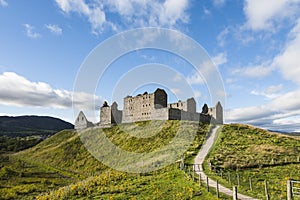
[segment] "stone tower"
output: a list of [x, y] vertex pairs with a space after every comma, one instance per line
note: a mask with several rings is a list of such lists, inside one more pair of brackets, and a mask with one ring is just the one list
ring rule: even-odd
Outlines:
[[208, 114], [209, 114], [215, 119], [216, 123], [223, 124], [223, 108], [220, 102], [218, 102], [215, 107], [209, 108], [209, 110]]
[[104, 103], [100, 110], [100, 125], [105, 125], [118, 124], [122, 123], [122, 111], [118, 110], [118, 106], [116, 102], [115, 102], [110, 106], [106, 103], [108, 102], [104, 102]]

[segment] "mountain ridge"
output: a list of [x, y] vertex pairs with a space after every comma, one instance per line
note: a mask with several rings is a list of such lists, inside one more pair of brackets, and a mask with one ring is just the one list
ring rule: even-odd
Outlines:
[[45, 136], [52, 135], [62, 130], [67, 129], [73, 129], [74, 125], [61, 119], [53, 117], [47, 116], [27, 115], [23, 115], [25, 116], [0, 116], [0, 136], [20, 137], [24, 137], [34, 135], [40, 135]]

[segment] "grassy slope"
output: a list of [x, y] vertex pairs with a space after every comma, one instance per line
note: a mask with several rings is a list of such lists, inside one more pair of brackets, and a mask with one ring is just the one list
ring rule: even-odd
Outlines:
[[[240, 177], [240, 185], [239, 190], [259, 198], [265, 198], [264, 191], [264, 180], [267, 180], [271, 199], [286, 199], [286, 180], [291, 179], [300, 179], [300, 163], [297, 163], [297, 156], [300, 156], [300, 142], [299, 138], [280, 135], [246, 125], [224, 125], [217, 142], [208, 158], [217, 169], [218, 175], [215, 174], [206, 167], [206, 172], [222, 183], [230, 187], [233, 184], [237, 185], [237, 173]], [[251, 177], [253, 184], [253, 191], [250, 191], [249, 186], [249, 177]], [[231, 183], [229, 183], [228, 173], [231, 177]], [[220, 171], [222, 171], [223, 178], [220, 177]]]
[[[0, 182], [2, 188], [0, 188], [0, 198], [18, 198], [29, 199], [42, 192], [53, 190], [50, 194], [38, 197], [52, 199], [57, 197], [69, 199], [85, 198], [87, 195], [94, 198], [137, 198], [135, 199], [146, 198], [150, 199], [157, 198], [172, 199], [176, 197], [183, 199], [189, 198], [214, 199], [210, 194], [201, 189], [202, 195], [196, 196], [199, 191], [198, 186], [189, 180], [183, 172], [179, 170], [175, 164], [157, 172], [142, 175], [128, 174], [111, 170], [104, 166], [89, 154], [82, 144], [80, 139], [75, 131], [62, 131], [32, 148], [14, 155], [10, 155], [8, 160], [0, 170], [3, 171]], [[105, 130], [108, 138], [114, 143], [125, 149], [138, 152], [148, 152], [161, 147], [168, 143], [174, 137], [174, 133], [178, 130], [179, 121], [167, 121], [166, 123], [156, 122], [155, 126], [146, 126], [148, 122], [124, 125], [121, 129], [137, 134], [152, 132], [156, 129], [161, 130], [155, 135], [151, 137], [151, 141], [146, 138], [138, 139], [132, 135], [123, 132], [116, 127]], [[207, 125], [202, 125], [197, 132], [197, 141], [190, 149], [188, 155], [194, 154], [193, 150], [197, 149], [202, 142], [208, 127]], [[198, 125], [192, 121], [184, 124], [184, 130], [194, 129]]]

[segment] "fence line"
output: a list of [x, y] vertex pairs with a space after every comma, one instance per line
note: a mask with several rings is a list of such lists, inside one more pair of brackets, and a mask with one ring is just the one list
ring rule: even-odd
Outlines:
[[[290, 164], [299, 164], [300, 162], [300, 155], [295, 155], [293, 156], [279, 156], [275, 158], [270, 158], [259, 160], [247, 160], [247, 162], [240, 161], [239, 163], [237, 162], [232, 163], [232, 162], [230, 159], [229, 161], [226, 168], [235, 170], [236, 169], [247, 169], [261, 167], [265, 167], [278, 166]], [[220, 167], [214, 163], [213, 159], [212, 161], [209, 161], [208, 164], [209, 169], [214, 170], [220, 170]]]
[[293, 196], [299, 196], [300, 198], [300, 181], [291, 180], [292, 192]]
[[[215, 172], [215, 175], [220, 176], [223, 180], [227, 180], [231, 186], [235, 186], [238, 188], [242, 186], [242, 187], [247, 188], [252, 192], [263, 194], [265, 194], [265, 199], [270, 200], [268, 199], [272, 199], [275, 197], [269, 197], [272, 192], [268, 186], [269, 182], [266, 180], [262, 180], [258, 179], [258, 180], [253, 179], [253, 177], [244, 177], [239, 173], [225, 173], [222, 171], [219, 172], [221, 173]], [[200, 168], [199, 165], [195, 164], [188, 164], [190, 165], [185, 165], [183, 169], [188, 175], [194, 182], [198, 182], [199, 186], [202, 187], [202, 183], [200, 182], [205, 182], [206, 189], [207, 191], [212, 192], [209, 187], [208, 178], [204, 179], [199, 175], [194, 172], [200, 172]], [[288, 200], [294, 200], [294, 196], [300, 198], [300, 181], [291, 180], [290, 183], [290, 188], [289, 186], [289, 182], [286, 183], [286, 187], [282, 191], [286, 191]], [[284, 188], [285, 182], [283, 179], [282, 181], [276, 182], [271, 182], [271, 183], [280, 185]], [[218, 197], [219, 195], [219, 190], [218, 183], [219, 185], [219, 181], [217, 178], [216, 183], [217, 181], [217, 187], [215, 193]], [[292, 198], [289, 199], [289, 187], [290, 189], [290, 193]], [[279, 192], [281, 191], [276, 190], [275, 191]], [[280, 193], [281, 196], [284, 193]], [[273, 195], [274, 195], [274, 190], [273, 192], [272, 196]], [[262, 198], [262, 196], [259, 197]]]

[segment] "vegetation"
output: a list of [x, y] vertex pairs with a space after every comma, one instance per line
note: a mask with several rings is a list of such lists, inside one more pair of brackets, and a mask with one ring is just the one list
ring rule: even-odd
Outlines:
[[35, 135], [44, 136], [52, 135], [58, 132], [59, 131], [66, 129], [73, 129], [74, 127], [73, 125], [60, 119], [51, 117], [43, 116], [22, 116], [16, 117], [0, 116], [0, 136], [19, 137], [23, 137]]
[[34, 163], [27, 162], [12, 156], [4, 158], [3, 154], [1, 160], [4, 165], [0, 170], [0, 199], [31, 199], [42, 192], [62, 186], [69, 184], [78, 180], [75, 178], [69, 177], [68, 174], [59, 172], [59, 171], [53, 168], [38, 164]]
[[[157, 171], [137, 174], [125, 173], [111, 169], [97, 161], [86, 149], [81, 140], [96, 135], [102, 131], [111, 142], [125, 150], [135, 152], [150, 152], [160, 149], [170, 143], [179, 134], [195, 136], [194, 140], [184, 155], [185, 164], [192, 164], [194, 158], [203, 142], [209, 127], [207, 124], [199, 124], [195, 122], [165, 121], [152, 121], [124, 124], [118, 127], [107, 128], [102, 130], [93, 128], [81, 133], [79, 138], [77, 131], [65, 130], [58, 133], [29, 149], [13, 154], [2, 154], [0, 158], [1, 162], [0, 169], [0, 199], [92, 199], [216, 199], [213, 188], [211, 194], [203, 187], [199, 188], [198, 184], [192, 180], [192, 176], [179, 169], [179, 164], [175, 163]], [[264, 198], [264, 180], [267, 180], [271, 199], [284, 199], [286, 194], [286, 180], [300, 177], [300, 166], [296, 159], [300, 151], [299, 139], [295, 137], [283, 136], [245, 125], [224, 125], [217, 141], [205, 164], [205, 170], [213, 179], [218, 179], [220, 183], [231, 187], [238, 184], [239, 176], [239, 191], [257, 198]], [[250, 176], [253, 184], [252, 190], [250, 190], [249, 183]], [[207, 162], [211, 162], [213, 169], [209, 170]], [[230, 199], [222, 194], [221, 199]], [[97, 143], [97, 137], [94, 138]]]
[[19, 137], [14, 137], [0, 136], [0, 154], [6, 153], [9, 152], [15, 152], [23, 150], [34, 146], [39, 143], [42, 139], [39, 137], [34, 137], [32, 136], [23, 138]]
[[204, 190], [204, 188], [200, 188], [186, 176], [182, 170], [181, 172], [175, 164], [159, 171], [147, 174], [130, 174], [114, 171], [107, 171], [98, 176], [92, 177], [69, 186], [60, 188], [45, 195], [40, 196], [36, 199], [87, 199], [85, 198], [94, 199], [209, 199], [216, 199], [209, 193]]
[[[108, 199], [112, 198], [123, 199], [175, 199], [215, 199], [213, 195], [198, 187], [196, 183], [192, 182], [190, 177], [178, 168], [178, 164], [173, 164], [156, 172], [139, 174], [131, 174], [119, 172], [109, 168], [103, 165], [98, 161], [86, 150], [78, 136], [77, 132], [69, 130], [60, 132], [35, 146], [27, 150], [11, 155], [2, 156], [4, 164], [1, 168], [0, 193], [0, 199], [31, 199], [36, 196], [39, 199], [85, 199], [88, 197], [98, 199]], [[113, 127], [105, 130], [106, 135], [112, 142], [128, 150], [138, 152], [148, 152], [160, 148], [172, 140], [181, 122], [177, 121], [166, 121], [165, 123], [157, 122], [153, 122], [156, 126], [146, 126], [149, 122], [142, 122], [123, 125], [120, 127]], [[195, 155], [195, 150], [200, 147], [208, 129], [208, 125], [200, 124], [200, 126], [195, 122], [184, 122], [182, 125], [185, 131], [196, 129], [196, 138], [194, 142], [186, 153], [186, 160], [191, 160], [191, 156]], [[150, 141], [146, 136], [138, 139], [136, 134], [151, 134], [154, 129], [158, 130], [151, 137]]]
[[[212, 177], [219, 180], [219, 182], [231, 188], [234, 185], [241, 185], [237, 188], [243, 193], [251, 195], [257, 198], [265, 198], [264, 180], [267, 180], [270, 198], [273, 199], [286, 199], [286, 181], [289, 179], [299, 179], [300, 175], [300, 164], [298, 161], [298, 156], [300, 156], [300, 139], [296, 137], [291, 137], [269, 132], [264, 130], [245, 125], [224, 125], [222, 130], [216, 143], [208, 157], [205, 167], [205, 171]], [[253, 190], [250, 190], [249, 178], [251, 178]], [[212, 170], [208, 168], [208, 162], [211, 162]]]

